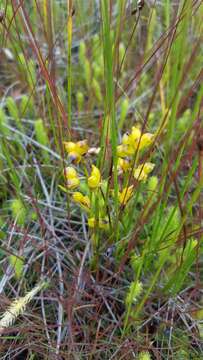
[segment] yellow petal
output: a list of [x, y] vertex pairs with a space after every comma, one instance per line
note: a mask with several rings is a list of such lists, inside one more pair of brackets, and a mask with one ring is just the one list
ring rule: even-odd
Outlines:
[[71, 167], [66, 167], [64, 171], [65, 178], [68, 179], [74, 178], [78, 176], [77, 174], [77, 170], [76, 172], [75, 168]]
[[120, 157], [125, 157], [126, 156], [126, 152], [124, 150], [124, 146], [122, 145], [118, 145], [117, 148], [117, 155]]
[[73, 142], [64, 142], [64, 145], [65, 149], [68, 153], [73, 152], [75, 152], [77, 148], [76, 144]]
[[80, 182], [78, 177], [73, 178], [69, 179], [68, 179], [66, 183], [68, 189], [73, 189], [79, 186]]
[[148, 175], [154, 168], [155, 164], [148, 162], [144, 164], [144, 172]]
[[122, 140], [123, 145], [128, 145], [134, 148], [135, 148], [135, 146], [138, 142], [141, 136], [141, 132], [139, 128], [135, 127], [132, 127], [132, 130], [130, 134], [124, 134]]
[[100, 170], [94, 165], [92, 165], [92, 171], [90, 177], [88, 179], [88, 184], [89, 188], [94, 189], [95, 189], [100, 185], [101, 177]]
[[68, 189], [72, 189], [76, 188], [79, 184], [80, 183], [76, 170], [72, 167], [66, 167], [64, 171], [64, 175], [66, 180], [66, 184]]
[[86, 154], [89, 148], [88, 143], [87, 145], [87, 140], [85, 139], [86, 140], [78, 141], [76, 144], [77, 148], [77, 152], [78, 151], [80, 155], [82, 155]]
[[130, 143], [129, 134], [125, 133], [122, 138], [122, 144], [125, 145], [129, 145]]
[[154, 135], [150, 133], [146, 133], [142, 135], [139, 145], [139, 150], [143, 149], [149, 146], [153, 141]]
[[123, 172], [127, 172], [131, 167], [130, 161], [129, 161], [126, 159], [118, 158], [118, 170], [119, 170]]
[[68, 154], [68, 155], [72, 162], [73, 161], [77, 163], [79, 163], [81, 159], [81, 156], [87, 153], [89, 146], [88, 148], [87, 140], [81, 140], [83, 141], [74, 142], [68, 141], [70, 142], [64, 142], [64, 146], [66, 151]]
[[134, 178], [139, 181], [146, 181], [147, 177], [148, 176], [144, 173], [145, 172], [140, 169], [140, 168], [136, 168], [138, 169], [135, 169], [134, 174]]
[[153, 169], [155, 165], [152, 163], [145, 163], [144, 165], [142, 164], [137, 167], [134, 171], [134, 178], [139, 181], [146, 181], [148, 175]]
[[117, 148], [117, 155], [122, 158], [125, 157], [130, 156], [128, 155], [133, 155], [135, 151], [134, 150], [132, 146], [128, 145], [127, 145], [121, 144], [123, 145], [118, 145]]
[[119, 201], [122, 205], [126, 205], [126, 204], [132, 196], [133, 194], [133, 185], [132, 185], [128, 187], [126, 187], [124, 188], [121, 193], [118, 194], [118, 197]]
[[73, 200], [87, 210], [90, 208], [90, 200], [88, 196], [84, 196], [82, 193], [78, 192], [74, 192], [72, 196]]
[[135, 141], [139, 141], [139, 140], [141, 136], [141, 130], [137, 127], [133, 126], [132, 129], [131, 134], [131, 138]]

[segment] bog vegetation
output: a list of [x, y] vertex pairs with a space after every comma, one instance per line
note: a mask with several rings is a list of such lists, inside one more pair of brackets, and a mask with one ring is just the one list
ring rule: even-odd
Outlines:
[[161, 1], [97, 0], [32, 0], [28, 1], [0, 0], [0, 77], [0, 263], [0, 359], [57, 359], [61, 360], [72, 359], [128, 359], [150, 360], [154, 359], [201, 360], [203, 356], [203, 293], [201, 287], [202, 269], [203, 179], [203, 140], [202, 29], [203, 5], [200, 0]]

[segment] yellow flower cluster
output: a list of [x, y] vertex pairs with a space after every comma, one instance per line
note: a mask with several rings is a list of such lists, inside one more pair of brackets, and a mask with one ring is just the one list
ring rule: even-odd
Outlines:
[[[66, 168], [65, 167], [64, 174], [66, 182], [66, 186], [68, 190], [73, 190], [78, 187], [80, 186], [80, 180], [77, 172], [75, 168], [71, 166], [70, 166]], [[101, 183], [101, 174], [99, 169], [94, 165], [92, 165], [92, 169], [90, 175], [87, 179], [87, 183], [90, 191], [94, 191], [100, 187]], [[84, 210], [87, 212], [90, 212], [91, 206], [91, 202], [89, 196], [85, 195], [78, 191], [72, 193], [72, 200], [76, 203]], [[103, 229], [107, 229], [108, 221], [108, 220], [103, 219], [99, 219], [98, 224], [99, 228]], [[94, 217], [90, 217], [88, 221], [88, 225], [93, 228], [95, 225], [96, 221]], [[82, 143], [82, 141], [77, 143], [76, 144]]]
[[133, 154], [134, 156], [137, 151], [143, 150], [150, 146], [152, 144], [154, 137], [154, 135], [150, 133], [146, 133], [142, 134], [140, 129], [137, 127], [133, 126], [130, 133], [125, 133], [122, 138], [122, 142], [121, 144], [117, 146], [118, 164], [118, 168], [119, 172], [124, 172], [124, 173], [130, 170], [131, 168]]
[[[126, 173], [132, 170], [133, 160], [133, 156], [137, 151], [144, 150], [152, 144], [154, 137], [154, 135], [150, 133], [146, 133], [142, 134], [140, 128], [133, 126], [130, 133], [125, 133], [122, 138], [122, 143], [117, 146], [118, 164], [118, 174]], [[149, 174], [154, 168], [154, 164], [149, 162], [139, 165], [138, 167], [133, 169], [133, 175], [136, 180], [145, 182]], [[118, 196], [121, 197], [121, 195]]]
[[147, 147], [152, 143], [154, 135], [150, 133], [147, 133], [141, 134], [141, 130], [133, 125], [131, 132], [132, 133], [127, 133], [123, 135], [122, 142], [122, 144], [117, 147], [117, 153], [119, 157], [124, 158], [129, 156], [134, 155], [137, 150], [141, 150], [146, 148]]
[[[94, 228], [96, 227], [105, 230], [109, 230], [109, 217], [107, 217], [107, 205], [110, 210], [113, 202], [106, 204], [102, 187], [107, 186], [109, 180], [102, 180], [99, 168], [93, 164], [91, 164], [91, 171], [85, 170], [85, 176], [80, 177], [75, 167], [71, 166], [65, 167], [64, 174], [66, 182], [66, 189], [71, 191], [77, 188], [83, 192], [75, 191], [71, 194], [72, 201], [77, 204], [85, 211], [89, 214], [88, 223], [89, 228]], [[118, 176], [122, 173], [126, 173], [132, 171], [133, 175], [136, 180], [145, 182], [149, 174], [154, 169], [154, 164], [149, 162], [141, 164], [136, 168], [132, 170], [133, 160], [133, 156], [137, 150], [144, 149], [152, 143], [153, 139], [153, 135], [149, 133], [142, 134], [138, 127], [133, 126], [130, 133], [123, 134], [122, 143], [117, 147], [118, 161]], [[81, 141], [73, 142], [72, 141], [64, 142], [65, 149], [68, 154], [68, 159], [78, 165], [83, 158], [88, 152], [90, 156], [94, 149], [93, 154], [98, 154], [99, 148], [89, 148], [86, 139]], [[133, 196], [134, 190], [134, 186], [132, 183], [128, 186], [121, 188], [121, 191], [118, 191], [118, 200], [121, 207], [125, 207]], [[97, 199], [97, 204], [99, 213], [98, 218], [94, 218], [95, 206], [95, 199]], [[83, 167], [89, 159], [86, 157], [86, 162], [83, 162]], [[114, 190], [110, 190], [109, 194], [113, 194]]]

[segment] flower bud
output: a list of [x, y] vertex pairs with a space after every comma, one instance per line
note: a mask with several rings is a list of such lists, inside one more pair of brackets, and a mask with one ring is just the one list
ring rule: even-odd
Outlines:
[[66, 180], [66, 184], [68, 189], [73, 189], [79, 186], [80, 181], [79, 180], [78, 175], [76, 171], [73, 167], [66, 167], [64, 171], [64, 175]]
[[90, 200], [88, 196], [84, 196], [81, 192], [74, 192], [72, 196], [74, 202], [78, 203], [81, 207], [87, 211], [89, 211], [90, 207]]
[[101, 179], [101, 176], [100, 171], [96, 166], [92, 165], [92, 171], [90, 177], [88, 179], [88, 185], [90, 189], [95, 189], [99, 187]]

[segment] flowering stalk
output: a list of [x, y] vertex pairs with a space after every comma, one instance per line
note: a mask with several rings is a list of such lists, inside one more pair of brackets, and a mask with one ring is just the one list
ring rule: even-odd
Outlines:
[[126, 313], [124, 321], [123, 336], [128, 326], [129, 321], [129, 317], [131, 314], [132, 306], [137, 303], [138, 299], [141, 294], [143, 290], [143, 285], [141, 282], [137, 281], [133, 281], [130, 285], [129, 290], [126, 297], [125, 301], [126, 307]]
[[[88, 216], [87, 223], [91, 236], [94, 255], [99, 256], [100, 235], [105, 233], [116, 242], [119, 238], [121, 226], [125, 229], [125, 217], [130, 201], [134, 197], [135, 180], [144, 183], [154, 168], [154, 164], [150, 162], [146, 162], [142, 164], [138, 164], [138, 153], [143, 151], [151, 145], [154, 140], [154, 135], [149, 133], [142, 133], [139, 127], [133, 126], [130, 132], [124, 134], [120, 145], [115, 149], [117, 160], [113, 165], [113, 173], [117, 178], [117, 187], [111, 176], [103, 180], [100, 172], [100, 168], [95, 165], [102, 162], [94, 161], [90, 158], [96, 154], [101, 161], [102, 153], [101, 148], [90, 148], [86, 140], [64, 142], [64, 146], [68, 156], [68, 160], [73, 163], [73, 166], [69, 166], [65, 169], [64, 174], [66, 182], [66, 187], [59, 186], [61, 189], [71, 195], [70, 199], [82, 209]], [[74, 165], [80, 166], [80, 177]], [[117, 211], [117, 206], [120, 210], [118, 215]], [[91, 165], [91, 171], [88, 170]]]

